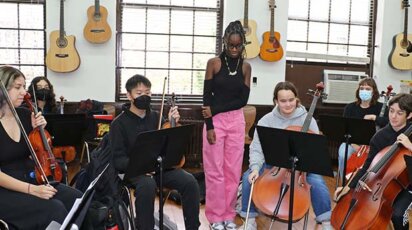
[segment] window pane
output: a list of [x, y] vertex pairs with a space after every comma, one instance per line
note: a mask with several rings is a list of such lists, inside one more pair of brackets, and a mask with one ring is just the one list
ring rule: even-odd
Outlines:
[[43, 29], [44, 27], [43, 21], [44, 21], [43, 5], [25, 4], [20, 4], [20, 13], [19, 11], [20, 19], [20, 27], [23, 28], [39, 29]]
[[122, 51], [122, 55], [121, 66], [136, 67], [144, 67], [145, 55], [146, 54], [142, 51]]
[[0, 27], [7, 27], [5, 28], [17, 27], [17, 21], [16, 19], [18, 18], [17, 11], [17, 4], [11, 3], [0, 3]]
[[216, 45], [216, 38], [214, 37], [195, 37], [194, 40], [194, 49], [198, 52], [204, 52], [215, 53]]
[[189, 52], [192, 51], [192, 46], [193, 38], [190, 36], [170, 36], [170, 50], [173, 51], [185, 51]]
[[329, 45], [329, 54], [334, 55], [348, 56], [347, 55], [347, 46], [345, 45]]
[[370, 29], [366, 26], [357, 26], [353, 25], [349, 28], [351, 28], [350, 35], [350, 43], [352, 44], [356, 44], [367, 45], [368, 43], [368, 36], [369, 38], [368, 29]]
[[145, 9], [125, 8], [123, 8], [122, 17], [122, 30], [125, 32], [145, 32], [145, 20], [141, 20], [145, 18]]
[[130, 3], [137, 3], [142, 4], [146, 3], [146, 0], [123, 0], [123, 1], [125, 4]]
[[24, 48], [32, 47], [33, 48], [43, 48], [44, 46], [44, 32], [42, 31], [21, 31], [20, 34], [21, 32], [20, 38], [21, 38], [20, 42], [20, 46]]
[[14, 64], [19, 64], [18, 51], [17, 49], [0, 49], [0, 53], [3, 55], [0, 55], [0, 64], [9, 64], [7, 65]]
[[182, 6], [193, 6], [193, 0], [171, 0], [171, 5]]
[[172, 11], [171, 16], [171, 33], [174, 34], [192, 34], [193, 32], [193, 12], [191, 11]]
[[[289, 18], [300, 19], [307, 19], [308, 17], [308, 0], [289, 0]], [[292, 7], [292, 6], [296, 6], [297, 7]]]
[[192, 76], [192, 71], [177, 70], [172, 70], [170, 71], [169, 84], [169, 93], [173, 92], [177, 94], [191, 94], [191, 85], [192, 81], [191, 74]]
[[145, 35], [133, 34], [123, 34], [125, 33], [121, 34], [122, 46], [122, 48], [132, 49], [143, 50], [145, 49]]
[[355, 23], [362, 23], [367, 24], [369, 23], [369, 19], [371, 15], [369, 11], [370, 7], [370, 0], [355, 0], [357, 1], [352, 1], [351, 16], [351, 21]]
[[39, 76], [44, 76], [44, 66], [20, 66], [22, 67], [18, 67], [24, 74], [26, 78], [26, 86], [27, 88], [30, 84], [33, 78]]
[[349, 22], [349, 17], [350, 1], [338, 0], [332, 0], [331, 17], [330, 21], [331, 20], [333, 22]]
[[193, 74], [193, 85], [192, 94], [199, 95], [203, 94], [203, 84], [205, 75], [205, 71], [194, 71]]
[[33, 50], [21, 49], [21, 63], [28, 64], [34, 64], [43, 65], [44, 63], [44, 51], [43, 49], [39, 50]]
[[169, 49], [169, 36], [167, 35], [147, 35], [147, 50], [150, 51], [168, 51]]
[[[147, 16], [147, 32], [150, 33], [169, 33], [169, 10], [157, 9], [148, 9]], [[142, 18], [138, 19], [142, 21]]]
[[309, 43], [308, 46], [308, 53], [309, 53], [326, 54], [327, 52], [327, 45], [325, 44], [319, 44], [313, 43]]
[[170, 1], [171, 0], [147, 0], [147, 4], [163, 5], [169, 5]]
[[[163, 88], [164, 78], [168, 76], [168, 70], [160, 70], [146, 69], [146, 77], [150, 80], [152, 84], [152, 88], [151, 89], [152, 93], [156, 93], [161, 94], [163, 90]], [[171, 93], [167, 91], [166, 93]]]
[[329, 41], [332, 43], [348, 43], [348, 25], [336, 24], [330, 24], [330, 36]]
[[303, 21], [299, 21], [289, 20], [288, 23], [288, 40], [305, 41], [307, 40], [307, 27], [308, 23]]
[[193, 57], [193, 68], [198, 69], [205, 69], [207, 64], [207, 61], [215, 56], [215, 54], [194, 54]]
[[1, 30], [0, 28], [0, 47], [10, 47], [17, 48], [18, 46], [18, 31], [16, 30]]
[[287, 45], [287, 50], [289, 51], [302, 52], [306, 51], [306, 43], [296, 42], [288, 42]]
[[312, 42], [327, 42], [328, 26], [328, 24], [327, 23], [309, 22], [309, 41]]
[[146, 63], [146, 67], [151, 68], [168, 68], [168, 59], [169, 61], [168, 53], [164, 52], [147, 52], [146, 57], [147, 62]]
[[[315, 1], [311, 1], [310, 4], [310, 19], [314, 20], [318, 20], [327, 21], [329, 17], [329, 0], [317, 0]], [[299, 7], [299, 5], [296, 6]]]
[[190, 53], [171, 53], [170, 56], [170, 67], [173, 68], [191, 69], [192, 67], [192, 54]]
[[202, 0], [195, 0], [195, 6], [197, 7], [201, 7], [216, 8], [218, 7], [216, 1]]
[[216, 36], [216, 23], [210, 23], [212, 22], [216, 22], [217, 14], [216, 12], [209, 12], [195, 11], [195, 23], [194, 34], [197, 35], [209, 35]]
[[367, 47], [363, 46], [349, 46], [349, 50], [348, 55], [354, 57], [365, 57], [369, 56], [367, 54]]

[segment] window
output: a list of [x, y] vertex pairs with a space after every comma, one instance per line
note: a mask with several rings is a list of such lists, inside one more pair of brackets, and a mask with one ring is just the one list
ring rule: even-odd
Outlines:
[[164, 78], [168, 77], [166, 83], [166, 94], [174, 93], [178, 95], [201, 95], [203, 90], [203, 83], [205, 70], [208, 59], [216, 56], [218, 44], [217, 37], [221, 37], [221, 5], [220, 0], [118, 0], [118, 7], [120, 11], [117, 17], [117, 64], [116, 71], [117, 83], [116, 99], [118, 100], [125, 95], [126, 91], [124, 86], [128, 78], [135, 74], [141, 74], [149, 78], [152, 83], [152, 94], [162, 94]]
[[46, 71], [45, 62], [45, 0], [21, 0], [19, 1], [1, 1], [0, 6], [0, 65], [11, 65], [21, 70], [26, 76], [26, 84], [28, 85], [33, 77], [40, 76], [45, 76]]
[[371, 51], [370, 47], [373, 47], [373, 30], [374, 0], [290, 0], [289, 7], [288, 34], [287, 48], [288, 54], [287, 60], [292, 60], [339, 63], [366, 64], [370, 63]]

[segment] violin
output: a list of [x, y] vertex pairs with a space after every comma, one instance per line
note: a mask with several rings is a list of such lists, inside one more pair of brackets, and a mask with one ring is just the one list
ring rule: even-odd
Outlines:
[[[374, 158], [366, 173], [361, 177], [357, 183], [356, 188], [352, 189], [338, 201], [332, 213], [331, 220], [332, 226], [336, 229], [382, 229], [386, 229], [391, 219], [392, 205], [398, 194], [409, 185], [406, 164], [404, 160], [404, 155], [411, 155], [410, 151], [396, 142], [391, 146], [389, 146], [380, 151]], [[407, 136], [410, 136], [412, 132], [412, 125], [403, 133]]]
[[5, 97], [7, 103], [18, 125], [22, 135], [29, 149], [32, 158], [35, 164], [37, 174], [35, 179], [39, 178], [38, 182], [41, 184], [50, 185], [50, 183], [44, 169], [43, 170], [44, 165], [40, 161], [37, 156], [33, 146], [32, 145], [26, 132], [14, 106], [10, 98], [7, 90], [4, 85], [2, 81], [0, 79], [0, 89]]
[[[255, 206], [264, 213], [278, 219], [285, 221], [289, 221], [289, 204], [290, 190], [286, 189], [290, 187], [290, 177], [291, 173], [289, 169], [274, 167], [271, 169], [266, 171], [256, 180], [252, 197]], [[304, 217], [310, 207], [310, 186], [306, 181], [306, 173], [298, 171], [296, 171], [295, 177], [293, 210], [292, 219], [293, 222], [297, 221]], [[289, 130], [304, 132], [313, 132], [309, 130], [309, 128], [317, 102], [320, 97], [325, 98], [327, 94], [323, 93], [324, 86], [322, 82], [321, 82], [316, 85], [317, 91], [309, 90], [309, 94], [313, 96], [313, 99], [311, 105], [304, 122], [303, 126], [290, 126], [285, 129]]]
[[[37, 157], [46, 177], [52, 181], [61, 182], [63, 176], [62, 171], [54, 156], [50, 146], [51, 146], [51, 137], [49, 133], [42, 127], [38, 127], [31, 131], [28, 137]], [[30, 97], [31, 97], [29, 93], [27, 93], [24, 98], [25, 102], [29, 106], [30, 110], [36, 114], [38, 113], [37, 106], [33, 106], [31, 102]], [[36, 181], [40, 184], [44, 182], [42, 174], [37, 167], [35, 171]]]
[[[171, 116], [170, 121], [165, 122], [162, 126], [162, 129], [169, 128], [178, 127], [176, 126], [181, 126], [181, 124], [177, 123], [175, 119], [172, 117]], [[170, 108], [173, 108], [174, 107], [176, 102], [176, 98], [175, 93], [172, 93], [169, 103], [170, 103]]]
[[[367, 158], [369, 151], [369, 146], [367, 145], [361, 145], [359, 149], [357, 151], [353, 152], [349, 159], [348, 158], [346, 169], [346, 177], [350, 177], [355, 174], [355, 173], [358, 169], [362, 167]], [[384, 101], [380, 112], [379, 117], [383, 117], [385, 113], [387, 106], [387, 104], [391, 97], [395, 95], [396, 94], [392, 92], [393, 88], [392, 85], [388, 85], [386, 93], [385, 91], [381, 91], [380, 97], [384, 97]], [[377, 125], [376, 129], [378, 130], [379, 128]]]

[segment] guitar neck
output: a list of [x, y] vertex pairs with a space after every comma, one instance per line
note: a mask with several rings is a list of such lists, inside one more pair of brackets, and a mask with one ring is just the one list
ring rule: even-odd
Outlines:
[[275, 23], [274, 10], [276, 6], [274, 4], [271, 8], [271, 13], [270, 28], [270, 39], [273, 39], [274, 37], [274, 30], [275, 32], [274, 25]]
[[404, 25], [404, 33], [403, 38], [405, 42], [407, 40], [408, 32], [408, 9], [409, 5], [408, 1], [405, 1], [404, 10], [405, 10]]
[[100, 4], [99, 0], [95, 0], [95, 15], [100, 15]]
[[64, 0], [60, 0], [60, 31], [59, 29], [60, 33], [59, 33], [60, 35], [60, 39], [63, 39], [65, 34], [64, 29]]
[[247, 28], [248, 28], [248, 0], [245, 0], [244, 3], [244, 27]]

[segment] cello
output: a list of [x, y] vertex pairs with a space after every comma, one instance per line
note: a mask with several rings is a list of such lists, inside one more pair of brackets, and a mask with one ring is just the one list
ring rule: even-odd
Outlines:
[[[289, 204], [290, 190], [287, 189], [290, 187], [291, 174], [290, 170], [278, 167], [274, 167], [269, 170], [265, 171], [255, 182], [252, 198], [255, 205], [258, 209], [267, 215], [272, 216], [272, 223], [275, 218], [285, 221], [289, 221]], [[294, 189], [295, 187], [293, 198], [294, 199], [293, 206], [292, 222], [296, 222], [306, 215], [310, 206], [310, 186], [306, 181], [306, 173], [298, 171], [296, 171], [294, 183]], [[313, 99], [309, 110], [306, 116], [303, 126], [290, 126], [286, 128], [288, 130], [304, 132], [311, 132], [309, 128], [318, 99], [321, 97], [325, 98], [327, 96], [323, 92], [324, 86], [322, 82], [321, 82], [316, 85], [316, 91], [310, 89], [308, 94], [312, 95]]]
[[[59, 164], [56, 160], [51, 148], [51, 135], [42, 127], [37, 127], [31, 131], [28, 137], [34, 151], [46, 176], [46, 178], [50, 179], [55, 182], [62, 182], [63, 174]], [[30, 110], [36, 114], [38, 113], [37, 104], [35, 100], [35, 106], [32, 105], [30, 98], [31, 97], [28, 92], [24, 97], [25, 102], [29, 106]], [[42, 179], [43, 175], [37, 167], [35, 173], [36, 180], [39, 184], [43, 182], [44, 179]]]
[[[386, 229], [391, 219], [392, 208], [392, 204], [399, 192], [406, 188], [409, 183], [404, 155], [412, 155], [410, 151], [396, 142], [394, 144], [383, 149], [376, 155], [366, 173], [361, 177], [357, 183], [356, 188], [352, 189], [338, 201], [332, 213], [331, 220], [332, 226], [336, 229]], [[410, 136], [412, 132], [412, 125], [403, 133], [407, 136]], [[366, 207], [368, 211], [364, 211]]]
[[48, 168], [47, 162], [41, 162], [38, 157], [32, 144], [28, 136], [13, 104], [10, 98], [6, 88], [2, 81], [0, 79], [0, 89], [5, 98], [8, 105], [18, 125], [22, 135], [29, 149], [32, 158], [35, 164], [36, 175], [36, 179], [39, 184], [49, 185], [51, 184], [48, 177], [50, 175], [50, 171], [46, 171], [49, 169]]
[[[369, 152], [369, 146], [367, 145], [361, 145], [359, 149], [353, 153], [349, 159], [348, 158], [346, 169], [346, 177], [350, 177], [360, 168], [361, 168], [366, 160], [367, 156]], [[392, 85], [388, 85], [386, 93], [385, 90], [381, 92], [380, 96], [384, 98], [384, 101], [380, 112], [379, 117], [383, 117], [385, 113], [387, 106], [387, 104], [391, 97], [395, 95], [396, 94], [392, 92], [393, 88]], [[377, 125], [376, 127], [377, 131], [379, 128]]]

